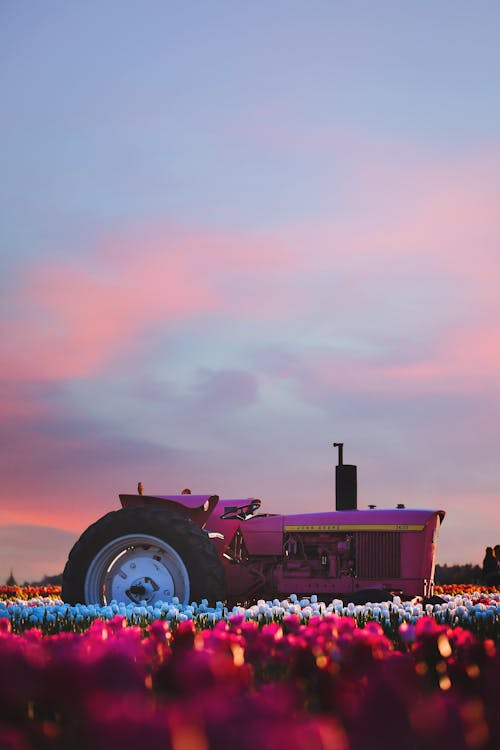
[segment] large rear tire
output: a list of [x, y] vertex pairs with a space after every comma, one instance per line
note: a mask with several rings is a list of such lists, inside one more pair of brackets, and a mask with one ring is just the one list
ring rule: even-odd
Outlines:
[[216, 549], [207, 534], [189, 519], [167, 509], [139, 506], [110, 512], [88, 528], [72, 548], [63, 573], [62, 599], [69, 604], [86, 603], [107, 604], [113, 600], [137, 604], [171, 600], [175, 596], [184, 604], [205, 598], [212, 602], [226, 599], [225, 573]]

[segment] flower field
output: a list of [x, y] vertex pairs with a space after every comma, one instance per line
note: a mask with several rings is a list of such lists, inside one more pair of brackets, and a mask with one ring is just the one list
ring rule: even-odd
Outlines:
[[261, 601], [248, 608], [209, 607], [207, 601], [183, 607], [174, 601], [157, 607], [125, 607], [115, 602], [106, 607], [69, 607], [59, 599], [60, 590], [0, 589], [0, 748], [11, 750], [64, 750], [154, 747], [163, 750], [272, 750], [281, 745], [288, 750], [359, 750], [369, 748], [424, 750], [462, 749], [497, 750], [500, 746], [500, 591], [491, 589], [440, 590], [442, 602], [378, 602], [361, 606], [293, 597], [283, 601]]

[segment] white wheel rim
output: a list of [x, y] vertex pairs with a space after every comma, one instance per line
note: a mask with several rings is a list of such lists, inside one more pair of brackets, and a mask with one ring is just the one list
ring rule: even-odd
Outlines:
[[137, 604], [154, 604], [160, 601], [169, 601], [175, 596], [183, 603], [189, 603], [190, 585], [187, 568], [176, 550], [163, 540], [153, 536], [144, 534], [130, 534], [115, 539], [103, 547], [93, 559], [86, 574], [84, 586], [84, 598], [86, 603], [108, 604], [113, 601]]

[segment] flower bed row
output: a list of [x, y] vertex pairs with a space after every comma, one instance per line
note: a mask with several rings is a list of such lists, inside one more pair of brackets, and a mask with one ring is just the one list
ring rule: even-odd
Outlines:
[[60, 598], [61, 592], [61, 586], [52, 585], [48, 586], [9, 586], [5, 585], [0, 587], [0, 601], [4, 601], [14, 599], [28, 600], [36, 597], [53, 598]]
[[500, 657], [491, 640], [477, 638], [461, 627], [451, 628], [428, 616], [400, 625], [398, 650], [373, 620], [358, 628], [353, 618], [330, 613], [311, 615], [305, 625], [298, 614], [287, 614], [282, 621], [260, 625], [239, 612], [215, 623], [214, 627], [198, 630], [193, 619], [179, 620], [174, 628], [167, 620], [156, 620], [146, 627], [128, 626], [126, 618], [117, 613], [106, 622], [96, 618], [85, 632], [44, 636], [38, 627], [16, 636], [7, 618], [0, 619], [0, 747], [12, 750], [108, 750], [115, 747], [126, 750], [149, 746], [169, 750], [274, 750], [281, 745], [289, 750], [364, 750], [368, 747], [470, 750], [490, 750], [500, 747]]
[[[0, 586], [0, 601], [12, 599], [19, 599], [26, 600], [38, 597], [59, 599], [61, 596], [61, 586], [57, 585], [39, 586], [5, 586]], [[447, 585], [436, 585], [433, 592], [437, 595], [448, 595], [473, 594], [478, 593], [486, 595], [495, 593], [500, 594], [500, 587], [495, 587], [479, 586], [476, 584], [451, 584]]]
[[471, 595], [479, 594], [483, 595], [500, 594], [500, 587], [496, 586], [484, 586], [476, 584], [448, 584], [444, 585], [436, 585], [434, 588], [434, 594], [439, 595], [449, 595], [453, 596], [466, 594]]
[[473, 593], [453, 596], [445, 595], [441, 602], [425, 604], [417, 600], [404, 602], [397, 596], [391, 601], [368, 603], [363, 605], [345, 604], [338, 598], [327, 604], [318, 600], [316, 596], [299, 600], [294, 594], [287, 600], [260, 601], [247, 608], [235, 606], [230, 610], [219, 601], [215, 607], [209, 607], [206, 599], [199, 604], [181, 605], [175, 597], [172, 602], [140, 606], [115, 602], [105, 606], [89, 605], [70, 606], [57, 599], [39, 597], [28, 601], [16, 599], [0, 602], [0, 618], [8, 618], [13, 632], [20, 633], [34, 627], [41, 628], [46, 635], [67, 631], [84, 632], [96, 619], [109, 620], [118, 615], [123, 616], [129, 625], [137, 625], [144, 629], [155, 620], [166, 620], [174, 627], [182, 621], [191, 620], [197, 629], [210, 628], [234, 615], [242, 616], [246, 621], [254, 621], [261, 625], [274, 622], [281, 623], [288, 615], [296, 615], [301, 623], [307, 624], [311, 618], [334, 615], [352, 618], [358, 627], [363, 627], [369, 622], [374, 621], [380, 624], [385, 634], [396, 642], [399, 638], [398, 628], [403, 623], [414, 625], [424, 616], [433, 617], [437, 623], [466, 628], [478, 636], [496, 641], [500, 636], [500, 593]]

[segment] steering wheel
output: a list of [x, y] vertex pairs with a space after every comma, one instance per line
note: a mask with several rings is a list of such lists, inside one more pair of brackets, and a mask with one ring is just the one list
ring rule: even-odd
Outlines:
[[221, 516], [221, 520], [230, 519], [245, 520], [249, 517], [253, 516], [256, 510], [260, 508], [261, 502], [259, 499], [253, 499], [251, 502], [240, 506], [231, 506], [227, 508]]

